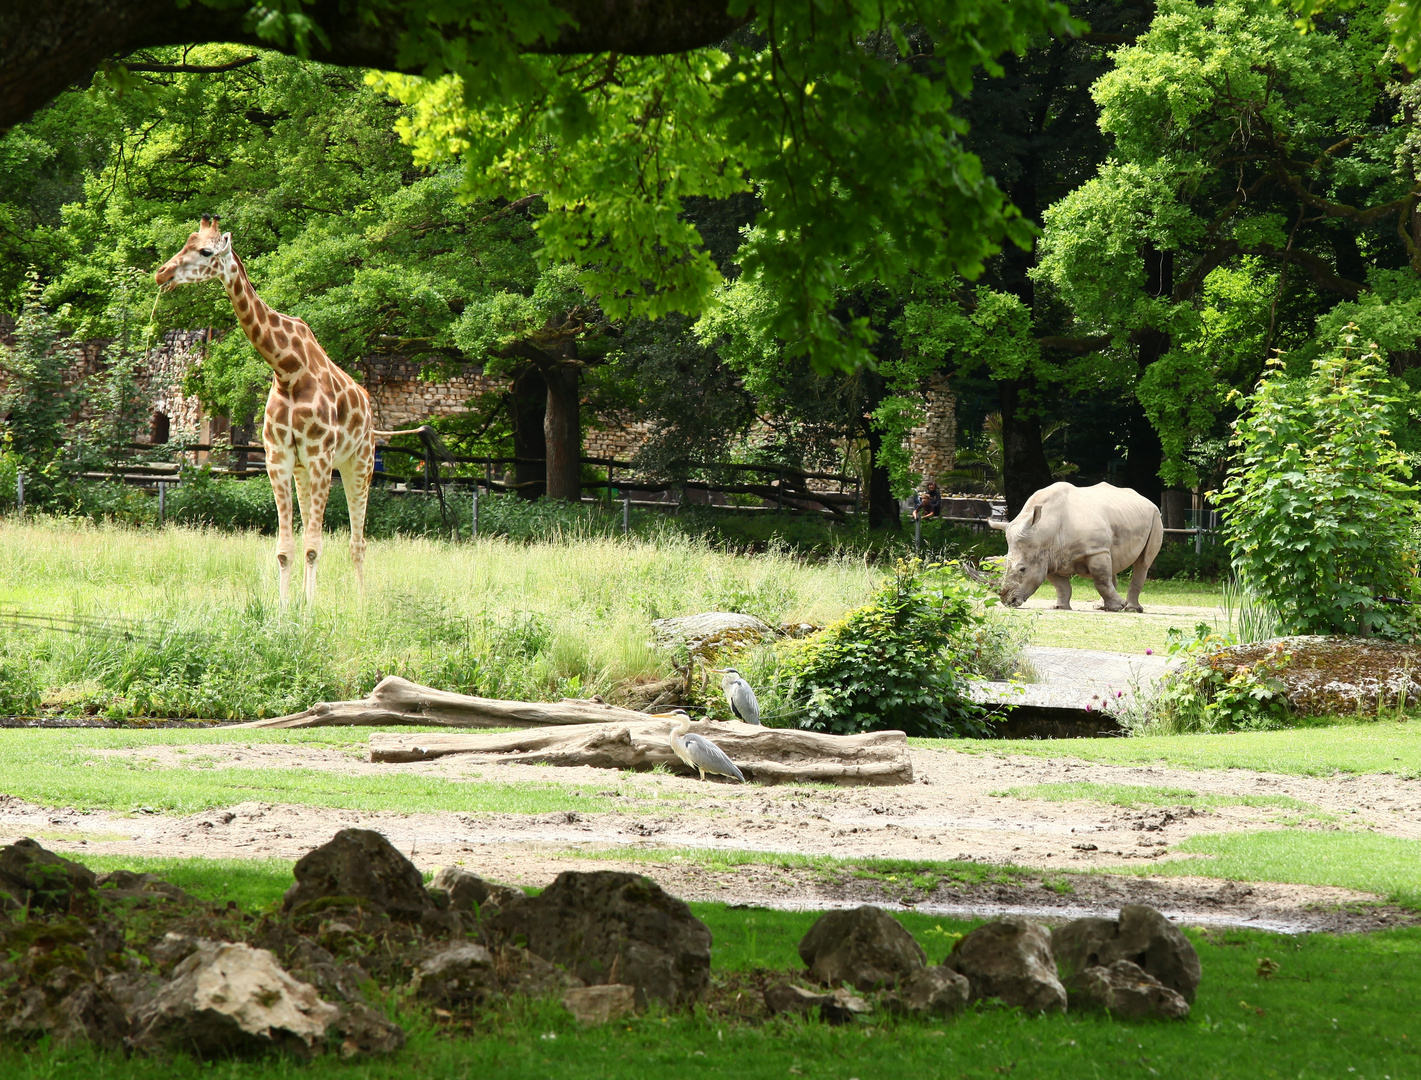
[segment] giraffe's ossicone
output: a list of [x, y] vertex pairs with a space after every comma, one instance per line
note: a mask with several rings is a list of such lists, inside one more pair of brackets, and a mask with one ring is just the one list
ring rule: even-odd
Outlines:
[[259, 298], [231, 244], [231, 233], [221, 233], [217, 217], [203, 214], [199, 230], [191, 234], [183, 248], [157, 271], [155, 281], [166, 291], [183, 284], [221, 278], [239, 322], [256, 351], [273, 369], [273, 380], [266, 404], [262, 432], [266, 463], [279, 517], [278, 561], [281, 603], [288, 602], [292, 561], [296, 551], [293, 527], [292, 488], [294, 484], [303, 526], [304, 595], [308, 603], [314, 600], [324, 515], [334, 473], [340, 471], [349, 509], [352, 561], [359, 584], [363, 589], [364, 531], [367, 504], [374, 466], [375, 433], [370, 395], [326, 355], [306, 322], [274, 311]]

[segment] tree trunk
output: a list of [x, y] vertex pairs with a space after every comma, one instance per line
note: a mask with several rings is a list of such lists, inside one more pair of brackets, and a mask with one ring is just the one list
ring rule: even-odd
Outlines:
[[997, 382], [1002, 422], [1002, 485], [1009, 519], [1015, 518], [1032, 494], [1053, 482], [1042, 442], [1040, 419], [1032, 407], [1023, 402], [1023, 397], [1028, 396], [1032, 385], [1025, 379]]
[[1129, 412], [1129, 424], [1126, 440], [1127, 459], [1121, 477], [1123, 485], [1132, 489], [1158, 506], [1164, 490], [1160, 474], [1163, 458], [1163, 448], [1158, 433], [1141, 406], [1135, 402]]
[[581, 499], [581, 459], [582, 439], [580, 416], [580, 367], [573, 362], [554, 366], [544, 372], [547, 389], [547, 404], [544, 422], [548, 497], [575, 502]]
[[[1162, 498], [1163, 485], [1160, 475], [1163, 458], [1163, 448], [1157, 431], [1138, 401], [1130, 410], [1130, 424], [1127, 435], [1127, 459], [1123, 477], [1123, 483], [1158, 506]], [[1149, 243], [1142, 253], [1146, 277], [1145, 290], [1152, 297], [1170, 297], [1173, 292], [1174, 253], [1170, 251], [1160, 251]], [[1171, 348], [1172, 340], [1169, 334], [1151, 327], [1138, 334], [1138, 367], [1141, 375]]]
[[[404, 734], [391, 732], [371, 734], [370, 761], [389, 763], [423, 762], [454, 754], [473, 754], [482, 762], [604, 768], [648, 771], [658, 767], [694, 777], [697, 772], [680, 761], [670, 747], [668, 733], [675, 719], [568, 726], [511, 734], [477, 735], [457, 733]], [[844, 786], [909, 784], [914, 777], [907, 739], [902, 731], [879, 731], [839, 737], [794, 729], [776, 729], [738, 723], [696, 722], [692, 733], [711, 739], [741, 770], [749, 781], [765, 784], [819, 782]]]
[[527, 366], [515, 376], [510, 387], [509, 399], [510, 419], [513, 435], [515, 462], [515, 480], [518, 496], [530, 500], [537, 499], [546, 492], [545, 442], [544, 423], [548, 395], [543, 377], [535, 367]]
[[890, 475], [887, 469], [878, 462], [883, 440], [881, 433], [869, 425], [866, 433], [870, 451], [871, 465], [868, 488], [868, 522], [870, 528], [886, 526], [896, 529], [901, 528], [901, 519], [899, 501], [893, 496]]

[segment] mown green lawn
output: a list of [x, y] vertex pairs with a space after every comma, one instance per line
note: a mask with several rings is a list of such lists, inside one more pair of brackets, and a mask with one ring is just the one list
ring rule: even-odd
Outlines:
[[[254, 801], [371, 811], [546, 813], [564, 810], [592, 811], [614, 807], [608, 793], [616, 794], [616, 774], [600, 785], [507, 782], [487, 783], [414, 775], [391, 768], [371, 775], [347, 775], [338, 771], [296, 767], [213, 767], [200, 748], [216, 744], [305, 743], [338, 747], [364, 759], [370, 729], [319, 728], [295, 730], [267, 729], [122, 729], [0, 730], [0, 793], [41, 805], [122, 812], [147, 811], [187, 814]], [[188, 765], [161, 769], [140, 754], [145, 746], [191, 747], [194, 752], [178, 758]], [[139, 749], [133, 757], [105, 757], [102, 750]]]
[[[1245, 931], [1190, 935], [1200, 954], [1204, 976], [1191, 1018], [1183, 1023], [1123, 1022], [1090, 1015], [1025, 1016], [1015, 1010], [985, 1005], [947, 1021], [896, 1020], [880, 1013], [853, 1027], [831, 1028], [811, 1019], [739, 1019], [740, 1003], [757, 993], [748, 975], [754, 969], [799, 969], [796, 945], [818, 914], [695, 904], [691, 908], [713, 931], [711, 1006], [682, 1014], [652, 1013], [602, 1028], [582, 1029], [551, 999], [491, 1007], [470, 1023], [448, 1027], [412, 1000], [387, 1002], [410, 1033], [409, 1046], [390, 1059], [349, 1063], [326, 1057], [309, 1063], [289, 1058], [198, 1063], [181, 1057], [164, 1062], [48, 1046], [0, 1049], [0, 1076], [13, 1080], [83, 1077], [87, 1080], [291, 1080], [295, 1078], [358, 1080], [509, 1078], [607, 1078], [726, 1077], [780, 1080], [795, 1076], [869, 1080], [902, 1080], [909, 1077], [1031, 1078], [1134, 1077], [1240, 1078], [1353, 1077], [1383, 1079], [1421, 1076], [1421, 1038], [1415, 1022], [1415, 1003], [1421, 996], [1421, 929], [1344, 938], [1324, 935], [1289, 937]], [[907, 912], [899, 917], [936, 963], [973, 924]], [[237, 894], [253, 905], [277, 897], [289, 882], [289, 871], [275, 865], [248, 869]], [[170, 863], [168, 875], [191, 888], [233, 888], [231, 867], [194, 865], [183, 875]]]
[[1373, 893], [1415, 910], [1421, 910], [1421, 841], [1360, 831], [1323, 831], [1280, 829], [1255, 832], [1238, 832], [1190, 837], [1170, 850], [1193, 857], [1165, 860], [1146, 868], [1132, 867], [1129, 871], [1163, 876], [1178, 875], [1310, 885], [1326, 885]]
[[1324, 776], [1336, 773], [1392, 773], [1405, 778], [1421, 778], [1421, 719], [1393, 720], [1346, 719], [1275, 731], [1060, 740], [955, 740], [910, 739], [910, 745], [972, 753], [990, 753], [1076, 759], [1093, 762], [1124, 765], [1160, 763], [1190, 769], [1219, 769], [1238, 768], [1295, 775]]

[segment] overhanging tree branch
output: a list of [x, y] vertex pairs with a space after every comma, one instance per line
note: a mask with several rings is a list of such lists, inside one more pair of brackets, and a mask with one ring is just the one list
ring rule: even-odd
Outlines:
[[[123, 62], [123, 67], [130, 72], [159, 73], [214, 74], [240, 69], [255, 63], [259, 60], [259, 56], [251, 55], [224, 64], [212, 65], [170, 64], [131, 62]], [[116, 64], [123, 61], [115, 59]]]
[[[187, 44], [232, 43], [296, 53], [295, 46], [276, 44], [257, 35], [248, 6], [225, 7], [157, 0], [0, 0], [0, 133], [14, 125], [70, 87], [85, 84], [107, 60], [147, 48]], [[639, 56], [678, 53], [718, 43], [749, 21], [749, 16], [729, 17], [726, 0], [552, 0], [567, 17], [555, 38], [531, 42], [520, 48], [528, 53], [569, 54], [612, 52]], [[407, 25], [408, 4], [317, 0], [304, 8], [325, 36], [312, 35], [310, 59], [332, 64], [424, 74], [425, 57], [412, 58], [406, 46], [410, 33], [439, 35], [444, 29], [423, 19]], [[472, 20], [480, 15], [478, 0], [470, 0], [466, 17]], [[490, 10], [492, 25], [498, 25], [498, 12]]]

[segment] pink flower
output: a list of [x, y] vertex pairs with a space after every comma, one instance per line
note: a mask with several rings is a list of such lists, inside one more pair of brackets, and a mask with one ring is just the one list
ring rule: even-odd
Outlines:
[[1089, 712], [1093, 711], [1094, 706], [1090, 703], [1087, 703], [1085, 707], [1085, 712]]
[[1145, 651], [1146, 656], [1147, 655], [1153, 655], [1153, 649], [1148, 647]]

